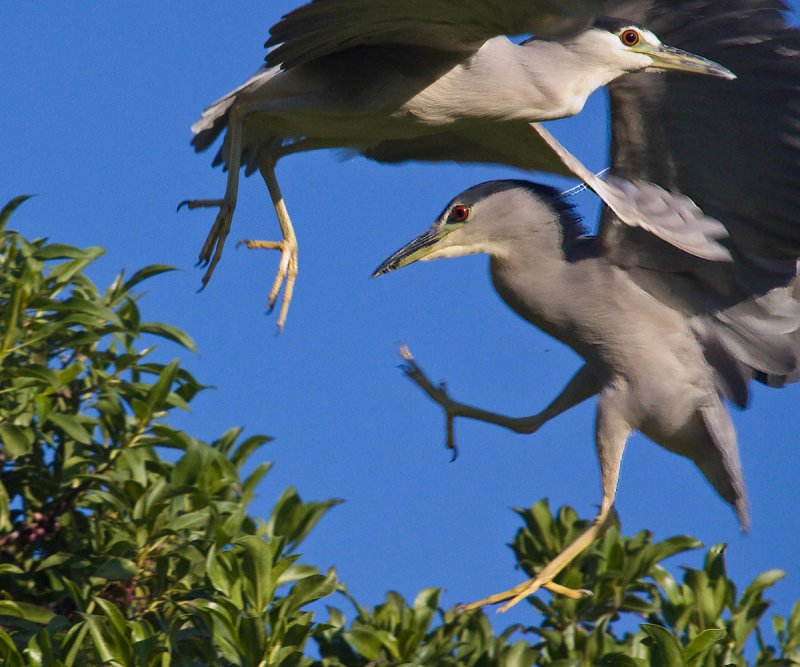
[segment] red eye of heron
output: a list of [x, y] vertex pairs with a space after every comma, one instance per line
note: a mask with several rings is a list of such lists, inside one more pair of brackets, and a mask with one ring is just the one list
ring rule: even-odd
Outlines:
[[639, 32], [633, 29], [627, 29], [621, 33], [620, 38], [623, 43], [627, 46], [632, 47], [636, 45], [640, 42], [641, 38]]
[[456, 205], [451, 209], [450, 216], [451, 221], [455, 222], [460, 223], [466, 222], [469, 217], [470, 213], [469, 207], [462, 205]]

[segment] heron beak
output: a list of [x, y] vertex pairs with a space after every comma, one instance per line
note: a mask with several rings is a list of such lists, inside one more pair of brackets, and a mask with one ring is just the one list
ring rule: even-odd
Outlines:
[[438, 223], [430, 229], [414, 239], [389, 257], [370, 276], [374, 278], [383, 275], [419, 260], [423, 260], [437, 250], [438, 245], [443, 238], [464, 225], [455, 223], [450, 223], [443, 225]]
[[738, 78], [733, 72], [716, 62], [682, 50], [664, 44], [641, 51], [652, 58], [653, 63], [650, 68], [666, 70], [675, 70], [719, 77], [730, 80]]

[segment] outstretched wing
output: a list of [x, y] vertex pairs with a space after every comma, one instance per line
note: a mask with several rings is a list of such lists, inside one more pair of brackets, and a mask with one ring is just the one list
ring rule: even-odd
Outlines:
[[575, 175], [574, 170], [570, 169], [537, 133], [533, 131], [530, 124], [524, 121], [514, 122], [508, 121], [478, 128], [456, 129], [418, 137], [398, 140], [386, 139], [363, 150], [362, 154], [368, 158], [385, 163], [397, 163], [409, 161], [426, 161], [433, 162], [454, 161], [462, 163], [485, 163], [506, 165], [529, 171], [543, 171], [570, 177]]
[[781, 0], [663, 0], [646, 3], [608, 3], [607, 13], [618, 11], [653, 28], [666, 42], [719, 61], [737, 74], [735, 82], [702, 77], [638, 74], [621, 78], [609, 86], [612, 112], [612, 174], [623, 178], [644, 179], [691, 198], [706, 214], [724, 223], [730, 238], [722, 240], [735, 260], [729, 264], [706, 262], [671, 248], [653, 236], [622, 225], [610, 211], [604, 211], [600, 233], [607, 254], [627, 268], [644, 289], [684, 310], [707, 350], [710, 363], [717, 369], [722, 390], [738, 405], [747, 402], [747, 383], [752, 376], [775, 383], [791, 377], [800, 367], [800, 288], [797, 277], [800, 243], [800, 31], [788, 25], [784, 13], [787, 7]]
[[541, 36], [553, 36], [583, 29], [589, 24], [602, 0], [439, 0], [313, 0], [288, 14], [272, 28], [266, 46], [275, 47], [267, 56], [267, 65], [288, 68], [355, 46], [386, 44], [423, 46], [440, 50], [470, 53], [476, 50], [488, 39], [495, 36], [532, 33]]
[[614, 217], [614, 222], [646, 234], [644, 238], [656, 237], [675, 249], [695, 257], [722, 262], [732, 261], [732, 256], [718, 241], [727, 237], [727, 231], [721, 223], [707, 216], [685, 195], [669, 192], [652, 183], [638, 180], [627, 180], [611, 174], [605, 181], [592, 172], [570, 153], [539, 123], [530, 123], [531, 127], [552, 150], [566, 167], [600, 197]]

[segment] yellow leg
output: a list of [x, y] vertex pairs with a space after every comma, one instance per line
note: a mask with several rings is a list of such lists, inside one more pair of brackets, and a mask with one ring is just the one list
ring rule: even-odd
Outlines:
[[275, 249], [281, 251], [281, 258], [276, 276], [268, 296], [268, 304], [271, 311], [275, 306], [281, 287], [285, 287], [277, 324], [279, 333], [283, 329], [291, 302], [298, 270], [298, 245], [296, 237], [275, 173], [275, 157], [271, 156], [262, 160], [259, 165], [260, 171], [269, 191], [282, 233], [284, 239], [278, 242], [270, 241], [246, 240], [240, 243], [251, 249]]
[[498, 613], [503, 613], [540, 589], [545, 588], [554, 593], [564, 595], [573, 599], [591, 595], [591, 591], [570, 589], [554, 583], [552, 579], [556, 576], [576, 557], [593, 543], [609, 526], [614, 515], [610, 507], [598, 515], [591, 526], [557, 556], [535, 577], [501, 593], [495, 594], [481, 600], [462, 606], [462, 610], [469, 610], [492, 604], [507, 603], [498, 609]]
[[571, 543], [538, 573], [535, 577], [508, 590], [464, 606], [464, 610], [474, 609], [488, 604], [506, 603], [497, 611], [505, 612], [541, 588], [546, 588], [554, 592], [552, 580], [572, 561], [602, 535], [611, 523], [614, 515], [613, 506], [624, 448], [631, 429], [620, 407], [625, 405], [624, 389], [620, 390], [611, 383], [602, 390], [598, 405], [596, 434], [596, 447], [601, 469], [602, 495], [600, 511], [590, 527]]
[[214, 200], [185, 200], [178, 205], [178, 210], [185, 206], [190, 210], [207, 207], [218, 207], [219, 211], [199, 255], [198, 264], [208, 267], [201, 281], [204, 288], [210, 280], [216, 266], [220, 260], [228, 234], [229, 234], [237, 201], [242, 149], [242, 127], [243, 119], [249, 111], [248, 107], [233, 106], [228, 121], [228, 135], [229, 149], [227, 166], [228, 174], [225, 194], [222, 199]]

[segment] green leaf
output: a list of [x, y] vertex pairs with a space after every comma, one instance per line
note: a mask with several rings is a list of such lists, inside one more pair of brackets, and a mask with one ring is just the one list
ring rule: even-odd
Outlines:
[[93, 248], [83, 249], [69, 245], [57, 243], [49, 243], [49, 244], [37, 250], [34, 255], [38, 260], [45, 261], [59, 259], [76, 259], [93, 261], [104, 251], [100, 248]]
[[278, 586], [296, 582], [311, 576], [319, 575], [319, 569], [312, 565], [292, 563], [283, 571], [279, 575], [276, 584]]
[[329, 509], [343, 502], [339, 499], [304, 503], [294, 488], [288, 487], [283, 493], [277, 502], [270, 517], [267, 528], [270, 535], [285, 538], [289, 545], [288, 550], [292, 551], [300, 544]]
[[553, 539], [554, 532], [553, 527], [553, 520], [549, 505], [545, 499], [533, 505], [529, 511], [532, 521], [528, 522], [528, 528], [547, 553], [555, 551], [555, 545]]
[[535, 661], [537, 654], [535, 650], [530, 645], [523, 641], [517, 641], [503, 657], [503, 667], [532, 667]]
[[6, 224], [12, 213], [23, 203], [35, 195], [19, 195], [8, 202], [0, 211], [0, 231], [5, 230]]
[[0, 424], [0, 442], [7, 457], [13, 460], [31, 453], [33, 445], [33, 435], [31, 429], [27, 429], [11, 424]]
[[16, 377], [37, 380], [37, 383], [29, 383], [33, 386], [39, 383], [44, 384], [49, 385], [52, 389], [57, 390], [61, 388], [56, 372], [51, 369], [39, 366], [30, 365], [22, 368], [16, 368], [11, 371]]
[[263, 618], [259, 615], [243, 617], [239, 623], [239, 631], [240, 647], [244, 649], [244, 653], [249, 659], [246, 664], [265, 664], [263, 660], [267, 642], [265, 622]]
[[105, 663], [113, 661], [123, 664], [127, 664], [120, 646], [116, 645], [114, 639], [109, 632], [105, 621], [103, 617], [91, 614], [82, 614], [88, 627], [96, 651], [101, 660]]
[[439, 599], [443, 590], [439, 588], [425, 588], [418, 592], [413, 603], [413, 608], [417, 610], [434, 611], [438, 609]]
[[40, 572], [51, 567], [59, 566], [75, 558], [74, 554], [63, 552], [58, 552], [52, 554], [39, 563], [35, 571]]
[[97, 300], [91, 300], [81, 297], [73, 296], [65, 301], [52, 304], [51, 308], [55, 311], [62, 313], [67, 320], [71, 318], [76, 318], [74, 321], [82, 323], [88, 327], [94, 328], [105, 323], [110, 323], [122, 329], [124, 326], [115, 312]]
[[768, 588], [772, 586], [778, 581], [786, 577], [786, 572], [778, 569], [772, 569], [764, 572], [757, 576], [747, 587], [743, 593], [740, 600], [740, 606], [747, 606], [753, 602], [758, 595]]
[[100, 597], [94, 596], [93, 599], [97, 605], [101, 608], [106, 618], [110, 623], [112, 627], [120, 637], [124, 637], [127, 633], [127, 621], [118, 608], [112, 602]]
[[43, 607], [24, 602], [17, 602], [9, 600], [0, 600], [0, 616], [6, 616], [20, 619], [41, 625], [45, 625], [51, 621], [55, 615], [53, 612]]
[[172, 341], [193, 352], [197, 352], [197, 348], [195, 342], [189, 334], [177, 327], [168, 324], [157, 322], [147, 322], [140, 325], [140, 332], [158, 336]]
[[663, 627], [658, 625], [646, 623], [641, 625], [641, 629], [649, 636], [652, 650], [651, 659], [652, 667], [685, 667], [685, 663], [681, 654], [680, 646], [677, 639], [670, 631]]
[[146, 415], [136, 415], [143, 419], [150, 416], [158, 410], [163, 409], [165, 400], [169, 394], [178, 372], [179, 360], [175, 359], [163, 368], [155, 384], [153, 384], [148, 392], [145, 400], [146, 410]]
[[159, 264], [152, 264], [144, 267], [138, 270], [122, 285], [122, 289], [126, 292], [131, 290], [135, 286], [144, 281], [156, 276], [167, 272], [171, 272], [176, 270], [174, 266]]
[[178, 516], [173, 519], [167, 524], [166, 529], [176, 532], [186, 531], [196, 529], [209, 524], [209, 511], [206, 509], [186, 513]]
[[13, 574], [23, 574], [24, 570], [15, 565], [8, 563], [0, 564], [0, 575]]
[[369, 660], [377, 662], [381, 659], [382, 651], [385, 645], [378, 631], [371, 628], [361, 627], [356, 627], [348, 632], [344, 633], [345, 640], [359, 653]]
[[259, 612], [263, 612], [268, 604], [272, 599], [274, 592], [274, 588], [272, 580], [272, 559], [273, 555], [269, 543], [256, 536], [246, 536], [236, 541], [237, 545], [241, 546], [243, 550], [242, 568], [244, 576], [244, 589], [252, 606]]
[[51, 412], [48, 416], [47, 421], [59, 428], [70, 437], [82, 444], [91, 444], [92, 440], [91, 436], [86, 429], [77, 416], [63, 413]]
[[293, 586], [288, 596], [292, 603], [295, 609], [327, 596], [335, 591], [338, 583], [335, 571], [331, 567], [325, 575], [313, 575], [299, 581]]
[[727, 635], [726, 631], [722, 629], [707, 629], [696, 636], [682, 651], [682, 658], [688, 665], [695, 661], [700, 661], [711, 648], [715, 644], [724, 640]]
[[214, 552], [210, 552], [206, 562], [206, 573], [213, 587], [219, 592], [228, 597], [233, 586], [232, 574], [225, 565], [224, 561], [225, 556], [215, 554]]
[[138, 569], [135, 563], [128, 559], [114, 557], [102, 563], [92, 575], [109, 580], [126, 580], [131, 578], [137, 574]]
[[54, 664], [54, 658], [50, 636], [47, 631], [43, 629], [30, 638], [25, 653], [28, 660], [31, 665], [37, 667], [44, 667]]
[[246, 439], [237, 447], [235, 451], [230, 457], [231, 462], [239, 469], [250, 457], [254, 453], [264, 445], [272, 441], [272, 437], [260, 435], [256, 435]]
[[10, 531], [13, 527], [10, 517], [10, 499], [5, 486], [0, 480], [0, 531]]
[[74, 362], [65, 368], [57, 372], [56, 375], [59, 385], [63, 386], [68, 384], [78, 377], [82, 373], [85, 371], [85, 365], [80, 362]]
[[248, 502], [253, 498], [256, 488], [265, 476], [273, 467], [273, 462], [263, 462], [256, 467], [245, 479], [242, 483], [242, 495], [245, 501]]
[[10, 635], [5, 632], [4, 630], [0, 629], [0, 656], [3, 660], [2, 664], [6, 667], [24, 667], [23, 656], [19, 651]]
[[84, 621], [73, 625], [68, 632], [62, 644], [62, 650], [66, 651], [64, 662], [65, 667], [73, 667], [73, 665], [80, 665], [85, 664], [84, 647], [84, 639], [89, 630], [88, 624]]

